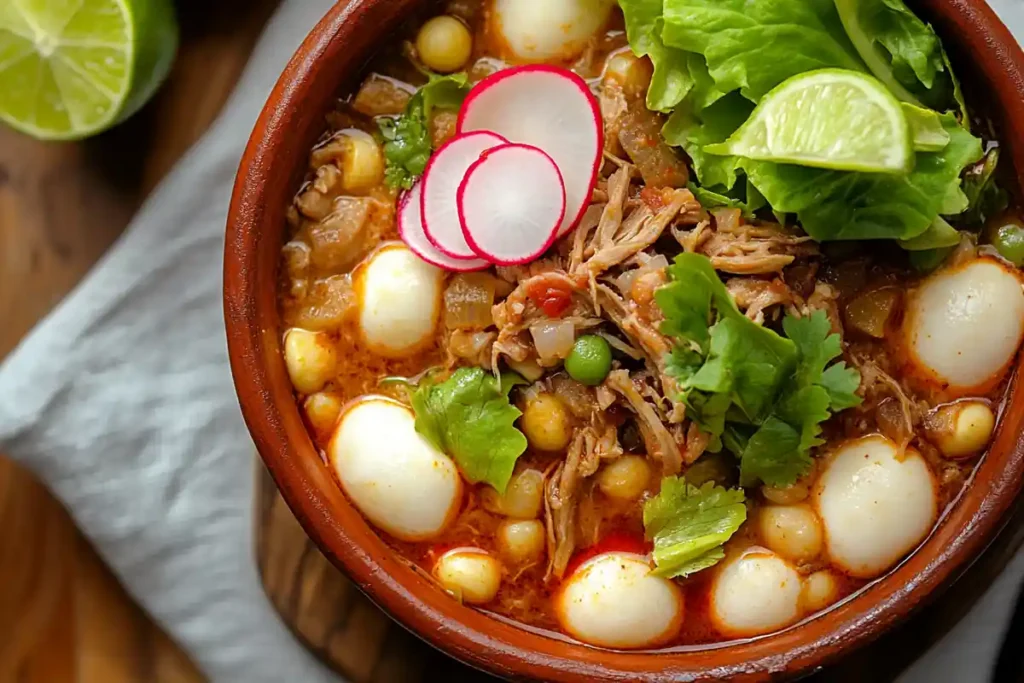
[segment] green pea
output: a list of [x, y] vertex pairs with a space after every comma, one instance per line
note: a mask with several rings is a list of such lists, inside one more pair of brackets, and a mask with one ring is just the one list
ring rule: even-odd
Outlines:
[[995, 229], [993, 237], [993, 245], [1003, 257], [1018, 267], [1024, 266], [1024, 226], [1014, 222], [1009, 222]]
[[595, 386], [601, 383], [607, 376], [611, 369], [612, 355], [610, 346], [604, 338], [596, 335], [586, 335], [578, 338], [564, 364], [567, 372], [574, 379], [588, 386]]

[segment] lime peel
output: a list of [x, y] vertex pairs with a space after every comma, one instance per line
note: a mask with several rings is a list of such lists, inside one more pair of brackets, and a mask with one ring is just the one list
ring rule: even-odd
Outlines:
[[710, 154], [737, 156], [757, 160], [855, 172], [906, 174], [913, 170], [914, 160], [913, 140], [909, 124], [901, 103], [874, 77], [854, 71], [839, 69], [823, 69], [797, 75], [786, 80], [766, 95], [745, 123], [726, 142], [705, 146], [704, 151]]
[[178, 45], [178, 29], [171, 0], [83, 0], [79, 3], [57, 2], [38, 3], [31, 0], [7, 0], [0, 4], [0, 120], [28, 135], [45, 140], [78, 140], [104, 131], [136, 112], [152, 95], [169, 72]]

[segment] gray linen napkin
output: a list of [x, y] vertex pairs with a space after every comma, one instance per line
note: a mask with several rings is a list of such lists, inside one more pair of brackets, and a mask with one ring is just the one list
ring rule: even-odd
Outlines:
[[[292, 639], [263, 596], [252, 560], [252, 446], [238, 411], [228, 369], [221, 309], [221, 256], [230, 189], [241, 153], [263, 102], [290, 55], [333, 0], [287, 0], [270, 23], [234, 96], [217, 122], [146, 203], [127, 233], [86, 279], [0, 366], [0, 448], [38, 473], [71, 510], [73, 517], [137, 600], [184, 646], [214, 683], [312, 683], [335, 680]], [[998, 649], [1024, 569], [1021, 554], [955, 630], [907, 673], [900, 683], [984, 680]], [[1024, 34], [1024, 0], [992, 0], [1019, 37]]]

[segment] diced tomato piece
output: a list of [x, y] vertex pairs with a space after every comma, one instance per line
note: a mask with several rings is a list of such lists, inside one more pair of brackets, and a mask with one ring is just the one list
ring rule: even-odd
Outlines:
[[570, 308], [572, 301], [572, 293], [561, 280], [553, 280], [549, 282], [540, 281], [530, 286], [526, 292], [529, 297], [549, 318], [559, 318]]

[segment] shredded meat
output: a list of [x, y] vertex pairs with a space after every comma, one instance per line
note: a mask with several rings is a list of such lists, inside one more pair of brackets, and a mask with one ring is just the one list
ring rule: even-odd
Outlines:
[[883, 433], [899, 445], [901, 450], [905, 449], [914, 437], [914, 427], [922, 422], [928, 404], [919, 405], [910, 399], [901, 385], [874, 360], [854, 354], [850, 358], [861, 374], [861, 383], [858, 391], [866, 400], [864, 406], [876, 412], [876, 420]]
[[662, 422], [658, 413], [654, 406], [645, 400], [625, 370], [617, 370], [610, 372], [604, 383], [610, 389], [621, 395], [638, 418], [638, 423], [648, 456], [660, 461], [665, 476], [677, 475], [682, 465], [682, 459], [679, 447], [675, 439]]
[[545, 510], [549, 564], [547, 574], [549, 578], [561, 579], [576, 546], [577, 513], [581, 483], [597, 471], [602, 461], [620, 457], [623, 451], [619, 443], [615, 427], [605, 423], [600, 414], [595, 414], [591, 425], [577, 430], [569, 447], [565, 461], [559, 464], [549, 477], [545, 489]]
[[753, 275], [777, 273], [800, 257], [816, 256], [818, 250], [811, 237], [777, 224], [765, 223], [749, 224], [740, 219], [738, 210], [724, 210], [716, 212], [716, 221], [703, 221], [690, 231], [674, 229], [673, 234], [684, 250], [707, 255], [716, 270], [737, 275]]
[[747, 317], [759, 324], [763, 324], [765, 317], [765, 312], [772, 307], [790, 305], [794, 303], [794, 294], [781, 278], [776, 278], [772, 280], [739, 277], [730, 279], [726, 284], [738, 307], [746, 313]]

